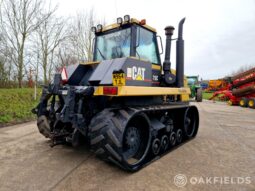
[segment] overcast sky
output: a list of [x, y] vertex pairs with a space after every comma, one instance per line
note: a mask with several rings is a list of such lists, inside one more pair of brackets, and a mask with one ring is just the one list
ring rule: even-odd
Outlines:
[[[120, 16], [122, 17], [127, 14], [134, 18], [141, 19], [146, 19], [147, 24], [157, 29], [158, 34], [162, 36], [164, 44], [165, 43], [164, 28], [167, 25], [173, 25], [176, 29], [175, 34], [177, 34], [177, 29], [178, 23], [181, 18], [186, 17], [186, 21], [184, 27], [185, 51], [185, 74], [192, 75], [199, 75], [204, 79], [220, 78], [225, 76], [236, 70], [243, 65], [255, 65], [255, 0], [163, 0], [51, 0], [59, 5], [58, 14], [68, 16], [75, 15], [77, 11], [87, 11], [93, 8], [96, 14], [99, 19], [104, 19], [107, 24], [115, 22], [116, 18]], [[175, 65], [175, 50], [173, 45], [172, 49], [171, 60], [174, 67]]]

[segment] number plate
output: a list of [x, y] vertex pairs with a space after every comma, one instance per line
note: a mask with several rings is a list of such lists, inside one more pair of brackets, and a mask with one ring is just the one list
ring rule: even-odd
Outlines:
[[125, 73], [113, 73], [113, 86], [124, 86], [125, 84]]

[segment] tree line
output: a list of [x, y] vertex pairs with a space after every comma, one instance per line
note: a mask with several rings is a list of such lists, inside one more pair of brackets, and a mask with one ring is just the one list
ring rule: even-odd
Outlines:
[[70, 17], [61, 17], [56, 14], [59, 6], [53, 6], [51, 3], [44, 0], [1, 0], [0, 5], [0, 87], [22, 87], [30, 80], [32, 75], [36, 84], [39, 80], [45, 84], [52, 80], [51, 79], [54, 72], [63, 66], [73, 64], [79, 61], [92, 61], [92, 53], [93, 35], [90, 30], [92, 26], [96, 25], [98, 23], [93, 9], [86, 11], [77, 13], [76, 16]]

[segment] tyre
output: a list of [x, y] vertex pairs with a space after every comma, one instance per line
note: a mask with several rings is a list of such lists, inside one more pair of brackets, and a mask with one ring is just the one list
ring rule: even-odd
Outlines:
[[51, 133], [50, 127], [47, 117], [45, 115], [41, 115], [43, 116], [38, 117], [37, 122], [38, 129], [41, 134], [45, 136], [45, 138], [49, 138]]
[[239, 101], [239, 106], [243, 107], [247, 107], [248, 105], [248, 99], [244, 97], [240, 99], [242, 100]]
[[196, 92], [196, 101], [198, 102], [202, 102], [202, 98], [203, 100], [202, 95], [202, 89], [200, 88], [198, 88]]
[[251, 108], [255, 109], [255, 98], [250, 98], [248, 101], [248, 107]]
[[132, 171], [136, 171], [141, 167], [148, 152], [150, 147], [151, 138], [150, 131], [150, 123], [148, 118], [146, 114], [142, 113], [135, 114], [133, 110], [125, 109], [127, 110], [119, 110], [113, 111], [106, 109], [96, 115], [91, 121], [89, 128], [89, 135], [91, 150], [100, 158], [104, 160], [112, 162], [126, 170]]

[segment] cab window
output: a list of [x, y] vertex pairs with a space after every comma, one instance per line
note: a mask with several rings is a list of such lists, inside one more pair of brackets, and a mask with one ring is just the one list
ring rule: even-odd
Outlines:
[[137, 39], [138, 43], [137, 41], [136, 55], [138, 57], [141, 59], [147, 60], [155, 64], [159, 64], [159, 59], [157, 53], [156, 41], [155, 36], [152, 32], [145, 29], [141, 27], [137, 27]]
[[130, 54], [130, 45], [131, 29], [129, 28], [127, 29], [125, 29], [111, 33], [102, 35], [97, 37], [96, 49], [95, 58], [98, 61], [111, 59], [124, 57], [128, 57]]

